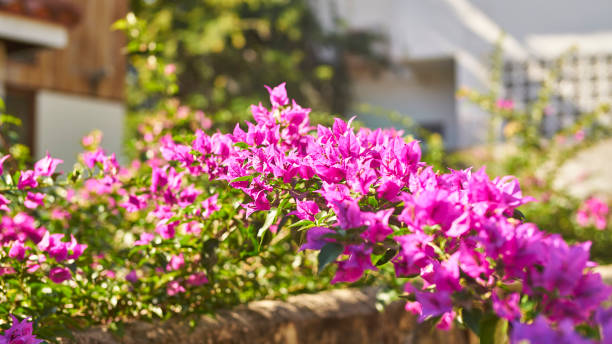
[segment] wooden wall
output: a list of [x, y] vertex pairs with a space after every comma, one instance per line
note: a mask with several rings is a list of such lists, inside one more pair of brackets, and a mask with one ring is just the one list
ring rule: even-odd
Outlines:
[[110, 26], [117, 20], [125, 16], [128, 10], [127, 0], [69, 0], [81, 9], [81, 17], [79, 23], [69, 29], [69, 41], [67, 47], [59, 50], [47, 49], [37, 51], [33, 59], [21, 59], [8, 57], [5, 79], [8, 85], [15, 87], [30, 89], [37, 89], [41, 88], [75, 94], [85, 95], [114, 100], [123, 100], [126, 68], [126, 60], [121, 50], [125, 45], [125, 38], [121, 32], [111, 31]]

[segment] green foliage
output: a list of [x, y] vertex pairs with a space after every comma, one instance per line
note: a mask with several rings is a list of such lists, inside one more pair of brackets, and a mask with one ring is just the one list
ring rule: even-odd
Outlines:
[[[370, 42], [377, 37], [367, 33], [329, 32], [322, 30], [307, 1], [301, 0], [262, 1], [256, 0], [219, 1], [215, 0], [131, 0], [132, 13], [115, 24], [115, 28], [125, 32], [129, 40], [127, 50], [132, 68], [128, 78], [128, 104], [133, 111], [149, 109], [166, 96], [176, 96], [183, 104], [196, 108], [206, 109], [216, 127], [231, 130], [236, 122], [248, 119], [248, 106], [268, 96], [262, 85], [275, 85], [283, 81], [294, 91], [296, 100], [325, 112], [344, 113], [350, 99], [348, 89], [348, 69], [345, 57], [348, 53], [367, 57], [376, 62], [384, 62], [369, 51]], [[326, 116], [318, 116], [323, 121]]]
[[480, 331], [479, 336], [481, 344], [508, 344], [508, 335], [507, 337], [508, 329], [508, 321], [500, 318], [493, 314], [486, 314], [482, 319], [479, 327]]
[[1, 155], [11, 154], [12, 158], [8, 166], [9, 168], [20, 169], [24, 168], [31, 160], [29, 148], [21, 143], [19, 133], [19, 129], [22, 124], [20, 119], [9, 114], [5, 113], [5, 106], [4, 102], [0, 97], [0, 151]]
[[335, 243], [326, 243], [321, 249], [318, 255], [318, 270], [320, 274], [323, 271], [325, 267], [336, 260], [344, 250], [344, 248], [341, 244]]

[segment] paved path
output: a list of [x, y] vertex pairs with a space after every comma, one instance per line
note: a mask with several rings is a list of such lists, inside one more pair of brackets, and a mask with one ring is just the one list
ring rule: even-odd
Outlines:
[[554, 184], [555, 188], [568, 190], [571, 195], [583, 199], [593, 195], [603, 196], [609, 200], [612, 200], [612, 139], [608, 139], [579, 153], [575, 157], [564, 164], [558, 172], [558, 177]]

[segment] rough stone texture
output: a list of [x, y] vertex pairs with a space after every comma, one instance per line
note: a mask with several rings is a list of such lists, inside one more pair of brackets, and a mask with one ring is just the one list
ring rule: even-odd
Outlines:
[[201, 316], [196, 327], [190, 328], [188, 319], [175, 319], [162, 323], [135, 322], [126, 326], [125, 335], [121, 338], [114, 337], [103, 329], [93, 329], [77, 334], [75, 342], [79, 344], [112, 344], [119, 343], [132, 344], [179, 343], [183, 344], [200, 343], [245, 343], [330, 344], [334, 343], [435, 344], [466, 344], [470, 342], [467, 332], [459, 330], [445, 332], [418, 325], [414, 316], [404, 310], [402, 302], [392, 304], [383, 312], [378, 312], [375, 307], [375, 291], [371, 289], [359, 290], [350, 289], [329, 291], [311, 295], [302, 295], [291, 297], [285, 302], [279, 301], [258, 301], [227, 311], [222, 311], [214, 318]]

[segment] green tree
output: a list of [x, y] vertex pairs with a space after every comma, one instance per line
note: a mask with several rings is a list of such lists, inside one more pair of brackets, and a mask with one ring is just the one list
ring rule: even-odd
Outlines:
[[[128, 103], [132, 110], [139, 111], [153, 107], [157, 100], [168, 94], [177, 96], [181, 103], [204, 110], [217, 126], [248, 118], [248, 105], [267, 96], [263, 85], [275, 85], [285, 81], [297, 101], [326, 112], [343, 113], [350, 102], [347, 54], [360, 55], [381, 63], [383, 59], [371, 53], [370, 46], [376, 35], [362, 32], [357, 33], [340, 30], [324, 31], [306, 0], [131, 0], [132, 13], [116, 25], [128, 34], [129, 43], [127, 49], [130, 56], [131, 71], [128, 77]], [[160, 83], [160, 78], [171, 79]]]

